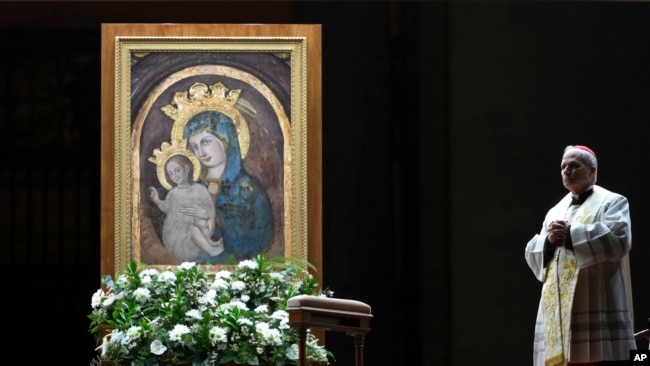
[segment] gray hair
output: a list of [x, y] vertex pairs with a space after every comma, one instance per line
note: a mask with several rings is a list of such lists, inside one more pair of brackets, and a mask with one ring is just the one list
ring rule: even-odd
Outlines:
[[564, 151], [565, 155], [568, 150], [575, 150], [578, 154], [578, 159], [585, 164], [590, 167], [594, 167], [596, 168], [593, 179], [592, 184], [595, 184], [597, 180], [598, 166], [598, 162], [596, 156], [589, 152], [575, 145], [569, 145], [565, 147]]

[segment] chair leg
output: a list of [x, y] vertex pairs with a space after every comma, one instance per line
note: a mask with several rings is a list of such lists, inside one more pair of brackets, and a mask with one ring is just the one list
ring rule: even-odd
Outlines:
[[364, 360], [363, 356], [364, 352], [364, 335], [362, 334], [355, 334], [354, 336], [355, 354], [355, 366], [364, 366]]
[[302, 327], [297, 330], [298, 331], [299, 343], [299, 358], [298, 365], [296, 366], [306, 366], [306, 335], [307, 329]]

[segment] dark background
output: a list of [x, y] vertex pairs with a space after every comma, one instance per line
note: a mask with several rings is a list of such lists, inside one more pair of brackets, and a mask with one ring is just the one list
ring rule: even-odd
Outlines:
[[[525, 243], [539, 230], [544, 213], [566, 192], [561, 184], [559, 164], [565, 144], [585, 144], [596, 150], [601, 168], [598, 183], [630, 198], [635, 248], [631, 251], [636, 330], [646, 328], [650, 302], [646, 286], [650, 233], [644, 230], [650, 219], [646, 169], [650, 108], [650, 5], [642, 2], [414, 1], [315, 2], [306, 1], [98, 2], [0, 2], [0, 150], [6, 159], [0, 166], [0, 271], [3, 281], [1, 312], [7, 325], [2, 349], [31, 364], [59, 359], [86, 366], [94, 355], [92, 340], [87, 332], [90, 297], [99, 286], [100, 174], [100, 23], [322, 23], [323, 101], [323, 285], [334, 289], [336, 297], [357, 299], [372, 305], [374, 317], [365, 345], [366, 365], [530, 365], [536, 308], [541, 287], [527, 267], [523, 256]], [[351, 338], [333, 333], [326, 338], [341, 366], [353, 365]]]

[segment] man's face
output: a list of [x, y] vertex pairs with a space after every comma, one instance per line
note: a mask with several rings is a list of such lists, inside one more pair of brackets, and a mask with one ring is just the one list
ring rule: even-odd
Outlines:
[[586, 165], [580, 158], [579, 152], [574, 149], [569, 149], [564, 155], [561, 164], [561, 169], [562, 181], [565, 188], [569, 190], [572, 194], [577, 195], [592, 185], [593, 178], [596, 169], [595, 167]]

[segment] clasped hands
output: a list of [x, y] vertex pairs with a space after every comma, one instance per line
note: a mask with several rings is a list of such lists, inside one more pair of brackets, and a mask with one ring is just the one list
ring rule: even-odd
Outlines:
[[554, 220], [549, 224], [548, 231], [548, 240], [550, 244], [556, 245], [561, 244], [566, 238], [567, 233], [567, 229], [569, 224], [567, 221], [561, 220]]

